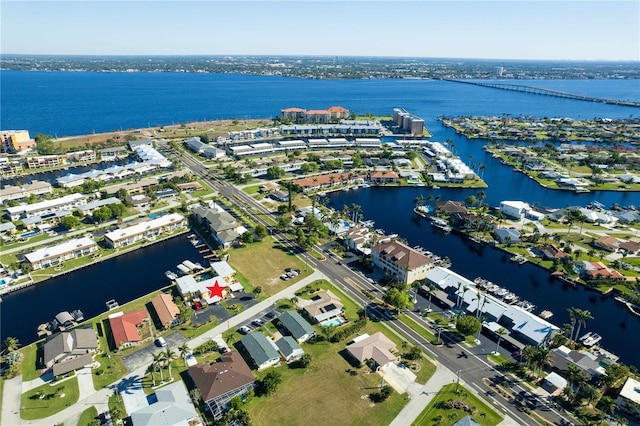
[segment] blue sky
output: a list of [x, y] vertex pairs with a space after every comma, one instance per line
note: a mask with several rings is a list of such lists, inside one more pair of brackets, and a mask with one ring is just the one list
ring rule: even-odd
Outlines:
[[14, 1], [1, 0], [1, 53], [127, 55], [241, 55], [245, 54], [282, 55], [403, 56], [465, 58], [606, 60], [640, 60], [640, 2], [634, 1], [365, 1], [161, 1]]

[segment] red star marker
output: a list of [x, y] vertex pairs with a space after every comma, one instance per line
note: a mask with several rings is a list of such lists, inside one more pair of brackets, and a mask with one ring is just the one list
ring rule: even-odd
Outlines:
[[217, 280], [216, 280], [214, 284], [215, 285], [210, 287], [206, 287], [210, 292], [211, 293], [210, 297], [217, 296], [221, 299], [224, 299], [223, 292], [226, 287], [220, 286]]

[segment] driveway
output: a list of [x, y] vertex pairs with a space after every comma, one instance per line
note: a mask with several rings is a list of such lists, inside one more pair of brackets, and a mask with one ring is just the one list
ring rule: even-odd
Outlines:
[[380, 373], [388, 384], [394, 388], [400, 394], [404, 393], [410, 390], [417, 376], [406, 367], [401, 367], [393, 363], [388, 363], [380, 369]]
[[125, 378], [117, 384], [117, 392], [122, 399], [128, 414], [130, 414], [149, 405], [149, 403], [143, 389], [142, 382], [142, 377], [136, 376], [130, 376]]
[[[153, 355], [165, 351], [166, 348], [157, 347], [156, 345], [152, 343], [144, 348], [122, 358], [122, 362], [127, 368], [129, 372], [134, 371], [139, 368], [144, 367], [152, 363]], [[178, 331], [163, 336], [167, 343], [167, 347], [175, 350], [187, 341]]]
[[92, 374], [91, 367], [84, 367], [76, 372], [79, 388], [79, 400], [83, 400], [96, 392], [95, 391], [93, 384]]

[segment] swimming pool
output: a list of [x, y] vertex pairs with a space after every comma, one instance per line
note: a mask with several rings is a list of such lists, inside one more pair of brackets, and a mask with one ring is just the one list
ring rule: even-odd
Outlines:
[[337, 317], [324, 323], [323, 326], [326, 327], [335, 327], [340, 325], [344, 322], [343, 321], [341, 318]]
[[30, 231], [19, 235], [21, 239], [22, 238], [25, 238], [33, 236], [38, 234], [40, 232], [36, 230], [33, 231]]

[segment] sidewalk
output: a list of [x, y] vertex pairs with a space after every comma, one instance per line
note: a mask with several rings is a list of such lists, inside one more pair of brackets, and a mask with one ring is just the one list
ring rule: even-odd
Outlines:
[[305, 278], [274, 295], [236, 315], [209, 331], [186, 343], [192, 349], [197, 347], [216, 336], [236, 327], [240, 324], [250, 319], [262, 311], [265, 311], [276, 302], [281, 299], [289, 299], [295, 296], [295, 292], [309, 284], [317, 280], [324, 279], [329, 279], [322, 273], [316, 270], [312, 274]]
[[[412, 424], [438, 393], [443, 386], [456, 382], [457, 378], [456, 374], [439, 363], [438, 363], [434, 374], [424, 386], [419, 385], [414, 383], [408, 390], [410, 401], [401, 411], [391, 423], [390, 426], [408, 426]], [[504, 416], [503, 421], [499, 424], [502, 426], [516, 426], [521, 424], [506, 414], [497, 410], [500, 415]], [[468, 390], [477, 395], [480, 399], [484, 399], [472, 388], [461, 381], [460, 383]], [[489, 404], [494, 410], [496, 408]]]
[[[77, 379], [82, 382], [80, 399], [76, 404], [48, 418], [36, 420], [22, 420], [19, 415], [21, 394], [25, 391], [45, 383], [40, 378], [23, 384], [21, 376], [5, 381], [2, 409], [2, 424], [14, 426], [25, 425], [45, 425], [49, 426], [62, 423], [67, 424], [76, 424], [81, 413], [90, 406], [96, 406], [99, 413], [108, 411], [107, 405], [108, 397], [114, 393], [114, 389], [119, 383], [128, 382], [127, 378], [144, 377], [147, 365], [129, 373], [124, 378], [106, 388], [95, 391], [86, 379], [92, 376], [86, 375]], [[278, 300], [295, 296], [295, 292], [314, 281], [327, 278], [324, 274], [314, 270], [312, 274], [274, 295], [238, 314], [209, 331], [186, 343], [192, 349], [220, 334], [250, 319], [262, 311], [265, 311]], [[83, 369], [78, 373], [82, 375]]]

